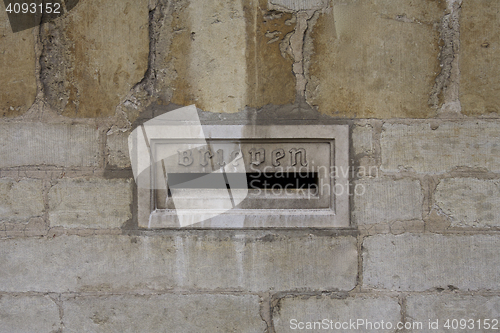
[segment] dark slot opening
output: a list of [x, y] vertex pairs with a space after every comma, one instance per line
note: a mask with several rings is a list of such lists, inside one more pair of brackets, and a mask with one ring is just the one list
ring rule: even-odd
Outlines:
[[225, 188], [240, 189], [244, 188], [253, 189], [269, 189], [273, 188], [300, 189], [316, 188], [319, 183], [318, 173], [294, 173], [228, 173], [224, 174], [220, 173], [178, 173], [168, 174], [168, 184], [170, 188], [177, 189], [220, 189]]

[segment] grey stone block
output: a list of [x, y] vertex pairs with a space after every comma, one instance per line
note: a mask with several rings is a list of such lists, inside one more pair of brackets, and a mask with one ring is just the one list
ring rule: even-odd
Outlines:
[[121, 179], [89, 179], [79, 178], [77, 179], [64, 179], [60, 180], [49, 190], [49, 220], [52, 227], [57, 226], [61, 226], [69, 228], [79, 227], [100, 228], [119, 228], [128, 220], [132, 217], [131, 209], [132, 199], [132, 181]]
[[108, 164], [121, 168], [130, 168], [131, 164], [129, 155], [128, 138], [128, 133], [116, 133], [107, 136], [108, 160]]
[[460, 123], [450, 122], [442, 124], [437, 128], [433, 129], [429, 123], [421, 123], [412, 125], [396, 124], [385, 124], [381, 136], [382, 170], [393, 172], [398, 171], [400, 167], [412, 169], [420, 173], [443, 173], [458, 167], [485, 168], [494, 172], [500, 171], [500, 137], [499, 124], [494, 121], [471, 121]]
[[17, 182], [15, 180], [6, 178], [7, 179], [0, 179], [0, 222], [20, 222], [24, 223], [28, 222], [30, 218], [42, 216], [44, 208], [43, 193], [43, 186], [42, 181], [38, 180], [25, 179]]
[[0, 164], [0, 168], [21, 166], [46, 165], [65, 167], [94, 167], [99, 165], [99, 134], [96, 129], [85, 125], [53, 124], [31, 123], [5, 123], [0, 125]]
[[[277, 333], [286, 332], [294, 332], [299, 331], [302, 326], [304, 331], [312, 331], [316, 332], [325, 331], [342, 331], [346, 332], [352, 329], [352, 322], [357, 323], [353, 331], [360, 332], [394, 332], [394, 329], [386, 329], [389, 321], [394, 328], [400, 319], [400, 307], [397, 299], [388, 297], [378, 297], [366, 296], [348, 297], [344, 299], [337, 299], [325, 296], [321, 297], [312, 297], [305, 299], [301, 297], [285, 298], [281, 300], [273, 315], [273, 322]], [[383, 319], [385, 326], [377, 326], [381, 329], [375, 329], [369, 326], [369, 321], [373, 326], [376, 322], [380, 324]], [[308, 322], [312, 324], [313, 330], [307, 328]], [[317, 324], [314, 328], [314, 322], [320, 322], [321, 325]], [[348, 323], [349, 326], [345, 327], [344, 323]]]
[[422, 211], [423, 195], [419, 181], [405, 179], [401, 180], [383, 179], [369, 179], [369, 180], [356, 181], [354, 195], [354, 209], [352, 214], [354, 222], [360, 225], [386, 222], [422, 219]]
[[33, 291], [50, 292], [121, 290], [159, 290], [182, 289], [259, 291], [304, 289], [309, 290], [349, 290], [355, 288], [357, 272], [357, 261], [356, 238], [351, 236], [338, 237], [306, 235], [300, 236], [280, 236], [264, 233], [258, 236], [235, 235], [226, 237], [201, 232], [174, 236], [129, 237], [125, 236], [63, 236], [47, 239], [14, 239], [0, 240], [0, 254], [4, 260], [0, 261], [0, 287], [2, 291]]
[[454, 326], [453, 320], [456, 319], [460, 329], [460, 319], [466, 319], [466, 329], [456, 330], [462, 332], [486, 332], [491, 331], [484, 328], [484, 319], [488, 319], [491, 326], [491, 319], [498, 319], [500, 316], [500, 297], [496, 296], [460, 295], [442, 294], [444, 295], [413, 295], [407, 298], [407, 316], [414, 321], [420, 321], [424, 323], [424, 328], [428, 328], [429, 319], [432, 323], [438, 320], [438, 329], [426, 330], [422, 332], [434, 332], [438, 333], [454, 331], [444, 327], [446, 320], [450, 319], [450, 324]]
[[63, 300], [64, 320], [65, 331], [72, 332], [120, 333], [161, 332], [265, 332], [266, 323], [261, 319], [259, 310], [259, 297], [252, 295], [235, 296], [231, 295], [212, 295], [208, 294], [185, 295], [166, 294], [144, 296], [134, 295], [89, 297], [79, 297]]
[[500, 239], [495, 236], [477, 234], [469, 236], [447, 235], [428, 235], [404, 234], [399, 236], [387, 235], [379, 235], [366, 238], [363, 245], [365, 251], [363, 255], [363, 285], [367, 287], [400, 291], [423, 291], [438, 288], [446, 289], [450, 286], [463, 290], [479, 290], [484, 289], [499, 290], [500, 276], [498, 272], [500, 261], [498, 254], [500, 250]]
[[52, 333], [58, 331], [60, 327], [59, 309], [55, 302], [47, 296], [20, 296], [2, 295], [0, 298], [0, 331], [11, 333]]
[[500, 200], [500, 181], [496, 180], [483, 180], [472, 178], [456, 178], [452, 179], [443, 179], [438, 185], [435, 194], [436, 203], [444, 213], [451, 217], [452, 221], [452, 226], [493, 227], [500, 226], [500, 207], [498, 204]]

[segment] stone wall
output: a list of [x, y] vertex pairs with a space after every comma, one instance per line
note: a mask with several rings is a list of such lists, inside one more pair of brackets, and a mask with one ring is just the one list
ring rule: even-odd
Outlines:
[[[308, 322], [329, 319], [336, 321], [364, 319], [374, 322], [423, 322], [423, 330], [414, 327], [406, 332], [443, 332], [445, 319], [499, 319], [500, 313], [500, 118], [500, 65], [499, 2], [492, 0], [175, 0], [81, 0], [71, 12], [48, 23], [13, 34], [0, 1], [0, 252], [0, 332], [292, 332], [291, 321]], [[128, 157], [127, 136], [138, 123], [174, 107], [193, 103], [206, 112], [275, 115], [297, 119], [303, 114], [329, 116], [351, 127], [351, 184], [364, 190], [351, 198], [351, 229], [145, 230], [137, 228], [137, 194]], [[428, 323], [440, 319], [440, 330], [429, 330]]]

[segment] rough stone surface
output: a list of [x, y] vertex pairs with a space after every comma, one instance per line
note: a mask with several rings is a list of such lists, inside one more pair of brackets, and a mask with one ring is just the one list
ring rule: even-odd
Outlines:
[[107, 136], [108, 160], [108, 164], [115, 167], [122, 168], [130, 168], [131, 164], [129, 155], [128, 138], [129, 133], [115, 133]]
[[2, 70], [0, 72], [0, 117], [20, 115], [27, 111], [34, 102], [37, 90], [35, 75], [35, 49], [32, 29], [29, 29], [15, 33], [12, 32], [5, 8], [4, 2], [0, 2], [0, 67]]
[[0, 256], [5, 259], [0, 261], [0, 288], [4, 291], [50, 291], [55, 292], [74, 291], [159, 290], [195, 288], [199, 290], [237, 290], [258, 291], [281, 290], [351, 290], [356, 285], [357, 265], [356, 237], [307, 236], [291, 237], [268, 234], [258, 238], [241, 236], [227, 237], [218, 237], [218, 233], [204, 235], [192, 232], [188, 235], [131, 237], [125, 236], [95, 236], [91, 237], [69, 236], [60, 236], [48, 239], [27, 238], [0, 241]]
[[293, 59], [287, 53], [287, 35], [295, 29], [291, 14], [267, 11], [267, 0], [226, 0], [215, 3], [211, 1], [199, 0], [184, 0], [167, 4], [165, 23], [160, 33], [156, 56], [158, 60], [155, 67], [158, 71], [158, 88], [162, 93], [161, 99], [182, 105], [194, 104], [205, 111], [234, 113], [246, 106], [259, 107], [269, 104], [286, 104], [295, 102], [295, 80], [292, 70]]
[[459, 167], [484, 168], [494, 172], [500, 171], [500, 128], [497, 122], [473, 121], [460, 123], [447, 122], [433, 128], [432, 124], [423, 123], [410, 125], [398, 124], [385, 124], [381, 137], [382, 171], [396, 172], [401, 168], [412, 168], [415, 172], [426, 173], [443, 173]]
[[44, 208], [43, 193], [43, 188], [42, 181], [38, 180], [21, 180], [17, 182], [11, 179], [0, 179], [0, 222], [18, 222], [27, 223], [30, 218], [42, 216]]
[[271, 9], [275, 7], [278, 10], [298, 11], [305, 10], [316, 10], [322, 8], [326, 6], [329, 0], [268, 0], [268, 5]]
[[[457, 330], [464, 332], [485, 332], [483, 323], [483, 319], [498, 319], [500, 315], [500, 298], [497, 296], [487, 297], [475, 295], [474, 296], [456, 295], [412, 295], [407, 298], [406, 314], [416, 321], [423, 321], [425, 326], [430, 318], [432, 322], [439, 318], [440, 327], [436, 330], [430, 330], [433, 332], [448, 332], [452, 330], [443, 327], [447, 319], [458, 319], [460, 324], [460, 319], [466, 319], [469, 326], [470, 324], [469, 319], [473, 319], [475, 327], [464, 330]], [[478, 329], [478, 320], [481, 320], [481, 329]]]
[[57, 226], [61, 226], [69, 228], [80, 227], [103, 228], [119, 228], [132, 217], [131, 209], [132, 199], [132, 183], [130, 180], [114, 179], [109, 180], [99, 179], [88, 179], [80, 178], [78, 179], [63, 179], [58, 181], [49, 191], [49, 219], [51, 227]]
[[373, 128], [368, 125], [366, 126], [354, 126], [352, 133], [352, 137], [354, 152], [355, 155], [362, 154], [369, 154], [373, 152], [373, 143], [372, 134]]
[[435, 194], [436, 204], [440, 207], [442, 211], [452, 219], [452, 226], [464, 226], [485, 227], [500, 226], [500, 180], [482, 180], [471, 178], [457, 178], [455, 179], [444, 179], [438, 185]]
[[413, 220], [422, 219], [422, 211], [423, 195], [419, 181], [413, 180], [372, 179], [370, 180], [362, 180], [355, 183], [357, 193], [354, 197], [353, 221], [358, 224], [372, 224], [386, 222]]
[[99, 134], [97, 130], [89, 126], [81, 125], [53, 124], [29, 123], [6, 123], [0, 125], [0, 167], [9, 167], [35, 165], [47, 165], [69, 167], [81, 166], [82, 167], [94, 167], [99, 165]]
[[430, 1], [400, 1], [396, 4], [389, 0], [380, 1], [370, 0], [367, 1], [334, 1], [333, 6], [320, 15], [311, 32], [312, 54], [306, 60], [309, 64], [307, 72], [309, 79], [306, 93], [307, 101], [312, 105], [317, 106], [320, 112], [338, 117], [357, 118], [394, 118], [401, 117], [422, 118], [431, 117], [436, 114], [436, 108], [428, 104], [434, 82], [440, 71], [438, 56], [440, 38], [436, 26], [440, 21], [446, 9], [446, 0]]
[[[324, 296], [322, 297], [312, 297], [305, 299], [302, 297], [285, 298], [281, 300], [273, 315], [273, 322], [275, 327], [276, 333], [301, 331], [298, 328], [292, 329], [290, 320], [295, 319], [299, 322], [320, 322], [325, 319], [333, 321], [334, 325], [337, 322], [348, 322], [351, 320], [363, 319], [371, 322], [378, 322], [382, 321], [396, 323], [400, 320], [400, 308], [397, 299], [386, 297], [374, 297], [368, 296], [348, 297], [344, 299], [337, 299]], [[359, 328], [352, 331], [361, 332], [394, 332], [394, 330], [375, 330], [360, 326]], [[332, 330], [329, 326], [328, 330], [324, 328], [311, 330], [304, 329], [304, 331], [311, 331], [316, 332], [325, 331], [342, 331], [342, 329], [336, 330], [334, 326]]]
[[58, 331], [60, 328], [59, 310], [57, 304], [47, 296], [20, 296], [2, 295], [0, 298], [0, 331], [12, 333], [52, 333]]
[[428, 235], [404, 234], [399, 236], [387, 235], [379, 235], [366, 238], [363, 245], [365, 251], [363, 255], [363, 286], [368, 287], [400, 291], [422, 291], [437, 288], [447, 289], [451, 286], [460, 290], [499, 289], [500, 277], [498, 270], [500, 259], [498, 255], [500, 248], [500, 239], [495, 236], [477, 234], [468, 236], [448, 235]]
[[71, 117], [92, 117], [114, 115], [116, 107], [134, 85], [142, 80], [148, 65], [149, 42], [148, 33], [148, 0], [106, 0], [88, 0], [80, 1], [76, 7], [61, 19], [52, 24], [45, 24], [41, 26], [42, 31], [43, 53], [40, 61], [42, 68], [41, 76], [47, 101], [58, 113]]
[[470, 116], [500, 112], [500, 98], [498, 92], [500, 88], [500, 32], [497, 26], [500, 19], [500, 2], [490, 0], [472, 0], [470, 1], [463, 1], [460, 18], [460, 70], [461, 74], [460, 85], [460, 100], [462, 107], [462, 113]]
[[65, 330], [72, 332], [120, 333], [125, 332], [222, 332], [264, 332], [266, 326], [259, 314], [259, 297], [252, 295], [239, 296], [225, 295], [181, 295], [166, 294], [162, 295], [142, 296], [119, 296], [81, 297], [71, 298], [63, 301], [64, 320]]

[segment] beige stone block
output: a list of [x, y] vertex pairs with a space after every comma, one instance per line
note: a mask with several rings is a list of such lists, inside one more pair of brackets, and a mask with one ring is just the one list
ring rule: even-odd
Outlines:
[[44, 49], [41, 60], [43, 82], [47, 101], [58, 113], [71, 117], [93, 117], [114, 115], [116, 107], [134, 85], [141, 81], [148, 66], [149, 43], [148, 30], [148, 0], [82, 0], [68, 14], [55, 21], [55, 24], [45, 24], [41, 26]]
[[131, 209], [132, 199], [132, 184], [131, 180], [114, 179], [109, 180], [101, 179], [88, 179], [80, 178], [78, 179], [63, 179], [58, 181], [49, 191], [49, 219], [51, 227], [82, 228], [119, 228], [132, 217]]
[[424, 291], [438, 288], [447, 289], [449, 285], [464, 291], [489, 289], [498, 291], [500, 283], [500, 276], [498, 272], [500, 261], [498, 254], [500, 247], [500, 239], [496, 236], [478, 234], [465, 236], [457, 235], [417, 234], [405, 234], [397, 236], [389, 235], [379, 235], [366, 238], [363, 245], [364, 250], [363, 259], [363, 286], [370, 288], [384, 289], [398, 291]]
[[500, 226], [500, 181], [496, 180], [483, 180], [472, 178], [456, 178], [452, 179], [443, 179], [438, 185], [435, 194], [435, 200], [437, 205], [445, 214], [451, 218], [451, 226], [458, 227], [495, 227]]
[[445, 12], [446, 4], [445, 0], [431, 1], [414, 1], [406, 0], [395, 3], [389, 0], [377, 1], [372, 0], [358, 1], [335, 0], [327, 10], [320, 14], [310, 33], [311, 55], [306, 59], [308, 82], [306, 94], [308, 103], [317, 107], [321, 113], [338, 117], [355, 118], [399, 118], [403, 117], [418, 118], [433, 117], [437, 110], [429, 105], [429, 100], [436, 78], [440, 71], [438, 56], [440, 37], [437, 26]]
[[33, 29], [28, 29], [15, 33], [12, 32], [5, 7], [4, 2], [0, 2], [0, 69], [0, 117], [8, 117], [21, 115], [28, 110], [35, 100], [37, 89], [35, 74], [35, 49], [33, 33]]
[[44, 211], [43, 188], [42, 180], [21, 180], [18, 182], [12, 179], [0, 179], [0, 222], [18, 222], [27, 223], [30, 219], [30, 218], [42, 216]]
[[264, 332], [266, 327], [265, 323], [260, 316], [259, 297], [254, 295], [244, 295], [238, 296], [219, 294], [185, 294], [181, 295], [171, 294], [161, 295], [134, 295], [90, 297], [79, 297], [64, 299], [63, 305], [65, 329], [71, 332], [128, 333], [147, 332], [223, 332]]
[[246, 106], [259, 107], [269, 104], [286, 104], [295, 102], [295, 80], [292, 70], [293, 59], [285, 52], [287, 35], [295, 29], [291, 14], [271, 11], [267, 11], [267, 0], [226, 0], [222, 1], [208, 0], [184, 0], [168, 6], [168, 19], [160, 32], [162, 41], [158, 47], [158, 66], [166, 73], [164, 82], [160, 83], [165, 94], [171, 96], [171, 102], [182, 105], [194, 104], [205, 111], [234, 113], [242, 109]]
[[471, 0], [462, 2], [460, 20], [460, 99], [463, 114], [470, 116], [492, 113], [498, 113], [500, 109], [500, 97], [498, 93], [500, 86], [500, 31], [497, 26], [500, 19], [500, 2], [492, 0]]

